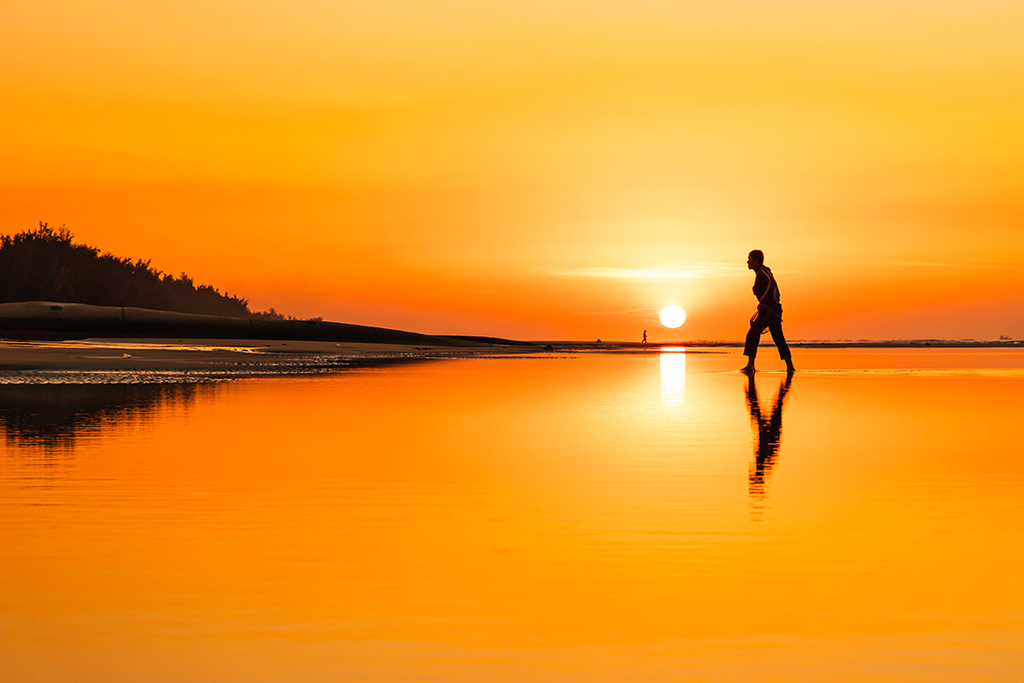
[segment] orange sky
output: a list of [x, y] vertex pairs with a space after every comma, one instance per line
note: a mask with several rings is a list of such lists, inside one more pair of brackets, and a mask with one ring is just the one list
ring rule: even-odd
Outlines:
[[[763, 248], [780, 281], [790, 338], [1024, 337], [1024, 189], [1024, 5], [1018, 2], [570, 2], [58, 2], [5, 0], [0, 15], [0, 232], [30, 229], [40, 220], [67, 225], [79, 240], [247, 297], [254, 308], [428, 332], [487, 334], [524, 338], [637, 339], [645, 327], [654, 339], [742, 338], [754, 303], [744, 262], [748, 249]], [[659, 326], [656, 311], [671, 302], [688, 310], [688, 323], [674, 333]]]

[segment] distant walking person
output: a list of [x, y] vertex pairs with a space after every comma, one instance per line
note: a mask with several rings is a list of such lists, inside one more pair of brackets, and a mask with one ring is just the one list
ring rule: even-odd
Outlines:
[[766, 329], [770, 331], [772, 338], [778, 349], [781, 359], [786, 362], [788, 372], [794, 372], [795, 368], [792, 362], [791, 353], [782, 331], [782, 309], [779, 289], [771, 270], [764, 265], [764, 256], [762, 250], [753, 250], [748, 255], [747, 268], [756, 272], [753, 292], [758, 301], [757, 311], [750, 321], [750, 328], [746, 337], [744, 353], [748, 358], [747, 364], [741, 371], [751, 373], [755, 371], [755, 360], [761, 335]]
[[646, 344], [647, 342], [647, 331], [645, 330], [644, 329], [642, 343]]

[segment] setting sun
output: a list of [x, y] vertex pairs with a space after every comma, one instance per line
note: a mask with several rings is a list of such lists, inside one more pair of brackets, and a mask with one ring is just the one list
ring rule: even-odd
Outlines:
[[662, 309], [660, 313], [660, 321], [665, 327], [674, 329], [679, 327], [686, 321], [686, 315], [684, 310], [678, 306], [674, 305], [669, 305]]

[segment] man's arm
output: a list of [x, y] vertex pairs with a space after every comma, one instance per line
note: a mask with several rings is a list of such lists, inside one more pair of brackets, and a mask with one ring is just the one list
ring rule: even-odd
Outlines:
[[763, 268], [757, 271], [753, 291], [760, 304], [763, 301], [767, 294], [771, 284], [771, 280]]

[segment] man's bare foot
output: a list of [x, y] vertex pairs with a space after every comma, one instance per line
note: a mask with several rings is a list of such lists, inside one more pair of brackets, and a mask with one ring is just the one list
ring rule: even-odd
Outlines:
[[791, 361], [787, 361], [787, 374], [791, 374], [795, 372], [795, 367]]
[[741, 370], [739, 371], [747, 374], [751, 374], [756, 372], [755, 367], [751, 364], [749, 364], [740, 369]]

